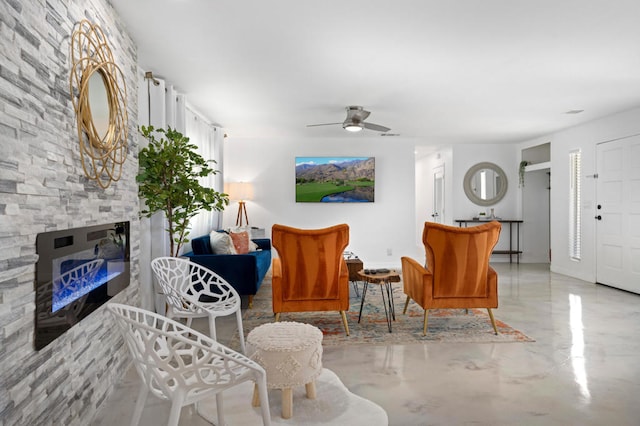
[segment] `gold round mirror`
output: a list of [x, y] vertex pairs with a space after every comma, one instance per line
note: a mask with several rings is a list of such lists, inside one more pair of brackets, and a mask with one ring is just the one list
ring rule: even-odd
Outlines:
[[126, 107], [126, 87], [123, 73], [115, 62], [105, 36], [100, 27], [84, 20], [77, 24], [71, 39], [70, 54], [72, 61], [72, 69], [70, 75], [70, 92], [77, 120], [81, 162], [87, 178], [96, 181], [100, 187], [107, 188], [112, 182], [121, 179], [122, 167], [127, 155], [128, 119]]
[[481, 206], [490, 206], [496, 204], [506, 195], [508, 184], [506, 175], [502, 169], [494, 163], [487, 162], [483, 162], [475, 165], [470, 168], [465, 175], [463, 182], [464, 191], [470, 201]]

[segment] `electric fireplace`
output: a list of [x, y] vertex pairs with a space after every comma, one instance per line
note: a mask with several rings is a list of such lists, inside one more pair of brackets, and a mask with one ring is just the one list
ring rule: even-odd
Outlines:
[[39, 257], [36, 267], [36, 293], [35, 334], [34, 345], [36, 350], [40, 350], [65, 332], [129, 285], [130, 276], [129, 221], [37, 234], [36, 250]]

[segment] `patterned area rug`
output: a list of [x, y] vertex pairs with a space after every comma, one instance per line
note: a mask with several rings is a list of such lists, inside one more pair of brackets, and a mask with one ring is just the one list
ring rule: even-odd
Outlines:
[[[495, 335], [486, 309], [470, 309], [467, 314], [464, 309], [441, 309], [429, 311], [427, 336], [422, 336], [423, 309], [412, 301], [405, 315], [401, 314], [406, 298], [403, 292], [401, 283], [393, 283], [394, 306], [396, 313], [396, 320], [392, 322], [392, 333], [388, 329], [382, 299], [380, 285], [369, 284], [360, 323], [358, 321], [363, 284], [359, 283], [359, 297], [351, 284], [350, 305], [347, 316], [351, 336], [346, 336], [339, 312], [320, 312], [282, 313], [279, 321], [293, 321], [311, 324], [323, 330], [323, 346], [366, 344], [401, 344], [431, 342], [456, 343], [461, 342], [484, 343], [509, 342], [531, 342], [536, 341], [499, 320], [499, 309], [493, 310], [499, 334]], [[246, 335], [254, 328], [262, 324], [274, 321], [271, 299], [271, 282], [267, 276], [255, 298], [253, 308], [245, 310], [243, 317], [243, 327]], [[237, 342], [237, 332], [233, 342], [234, 348]]]

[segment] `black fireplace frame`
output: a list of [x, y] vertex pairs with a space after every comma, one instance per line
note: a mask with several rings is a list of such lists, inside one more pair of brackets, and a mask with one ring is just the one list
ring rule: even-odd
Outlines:
[[[71, 229], [39, 233], [36, 239], [36, 251], [39, 257], [36, 264], [35, 297], [35, 322], [34, 345], [36, 350], [42, 349], [127, 287], [130, 282], [130, 221], [124, 221]], [[84, 262], [98, 259], [98, 264], [115, 270], [115, 276], [61, 308], [54, 308], [54, 280], [59, 287], [61, 272], [59, 264], [61, 259], [71, 259], [65, 261], [73, 266], [80, 265]], [[76, 255], [82, 253], [83, 260], [74, 259]], [[92, 259], [86, 259], [87, 253], [91, 254]], [[111, 253], [116, 253], [115, 258]]]

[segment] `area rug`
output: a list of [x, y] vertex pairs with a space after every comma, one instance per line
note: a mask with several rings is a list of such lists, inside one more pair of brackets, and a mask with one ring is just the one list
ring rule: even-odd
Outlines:
[[[311, 324], [323, 330], [323, 346], [370, 344], [388, 345], [431, 342], [454, 343], [482, 343], [533, 342], [533, 339], [499, 320], [499, 309], [493, 310], [499, 334], [495, 335], [486, 309], [441, 309], [429, 310], [427, 336], [422, 336], [423, 316], [423, 309], [412, 301], [406, 314], [401, 314], [406, 298], [403, 292], [401, 283], [393, 283], [393, 291], [396, 320], [392, 322], [392, 333], [388, 331], [381, 293], [381, 286], [369, 284], [360, 323], [358, 321], [363, 284], [359, 283], [359, 296], [351, 286], [350, 307], [347, 313], [350, 335], [346, 336], [339, 312], [320, 312], [282, 313], [279, 321], [293, 321]], [[243, 317], [245, 336], [254, 328], [262, 324], [274, 321], [271, 299], [271, 283], [267, 278], [254, 298], [253, 308], [245, 310]], [[237, 344], [237, 332], [233, 343]]]
[[[388, 418], [385, 410], [373, 402], [352, 393], [346, 388], [335, 373], [325, 368], [316, 380], [316, 399], [306, 399], [305, 386], [298, 386], [293, 388], [293, 416], [289, 419], [282, 419], [281, 414], [281, 390], [273, 389], [268, 391], [271, 420], [273, 425], [302, 425], [311, 426], [320, 425], [383, 426], [388, 425]], [[223, 392], [225, 421], [227, 425], [262, 425], [261, 411], [259, 407], [252, 407], [251, 402], [253, 391], [253, 382], [247, 382]], [[200, 403], [200, 412], [212, 421], [217, 419], [215, 398]]]

